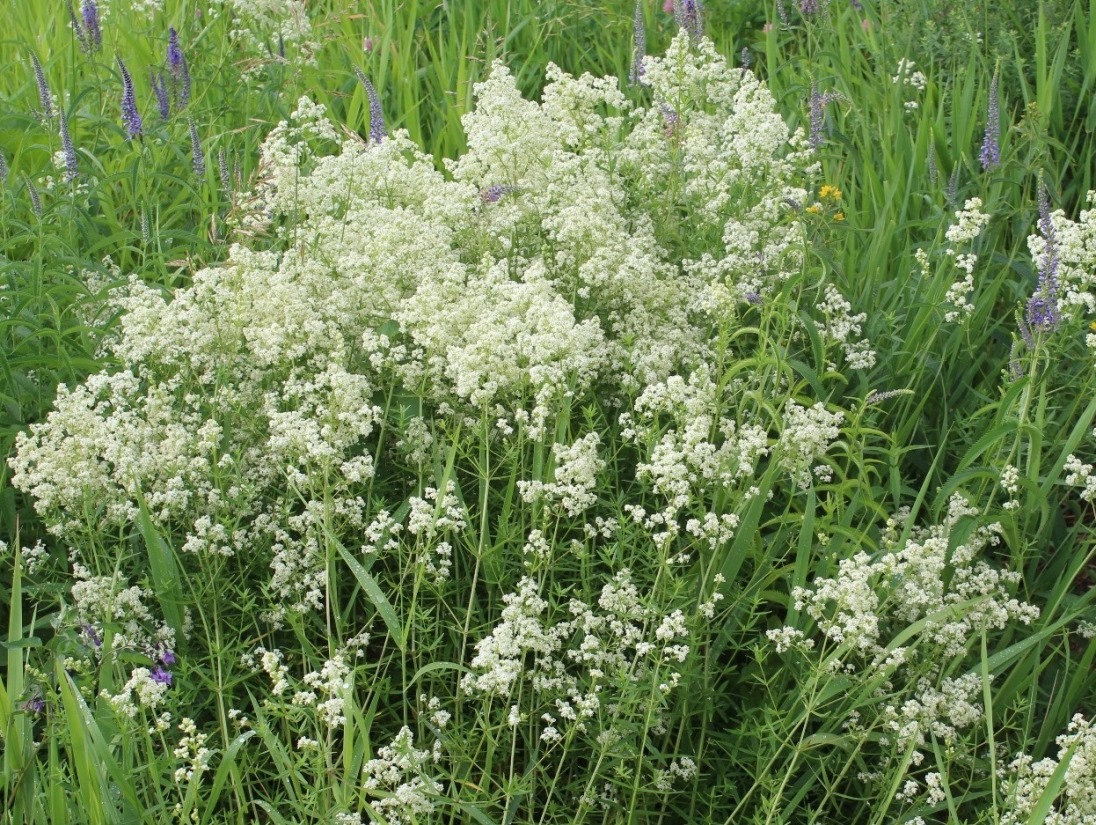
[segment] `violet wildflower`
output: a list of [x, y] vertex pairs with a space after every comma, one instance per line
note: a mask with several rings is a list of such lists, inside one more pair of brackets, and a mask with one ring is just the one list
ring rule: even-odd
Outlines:
[[40, 196], [36, 188], [30, 178], [24, 173], [22, 177], [27, 190], [28, 197], [30, 201], [33, 212], [40, 217], [43, 211]]
[[369, 102], [370, 127], [369, 134], [369, 143], [374, 144], [380, 144], [386, 136], [386, 132], [382, 108], [375, 87], [363, 71], [355, 67], [355, 73], [365, 89]]
[[167, 57], [168, 67], [172, 80], [172, 90], [176, 105], [180, 109], [185, 108], [189, 101], [191, 85], [188, 63], [179, 43], [178, 32], [174, 27], [170, 27]]
[[800, 0], [799, 5], [800, 13], [804, 16], [809, 16], [821, 12], [821, 4], [820, 0]]
[[36, 54], [32, 52], [31, 55], [39, 99], [42, 117], [47, 120], [53, 117], [52, 97], [44, 72], [43, 68]]
[[60, 117], [59, 130], [62, 149], [66, 171], [65, 180], [71, 183], [79, 174], [77, 155], [72, 141], [64, 108], [62, 107], [59, 112]]
[[479, 194], [481, 201], [485, 204], [493, 204], [498, 202], [503, 197], [515, 191], [515, 187], [511, 186], [494, 184], [482, 190]]
[[643, 18], [641, 0], [637, 0], [634, 11], [633, 28], [633, 59], [629, 79], [634, 86], [640, 84], [644, 75], [644, 62], [646, 55], [646, 36]]
[[99, 12], [97, 7], [96, 0], [84, 0], [82, 7], [82, 14], [86, 36], [89, 44], [90, 51], [97, 51], [101, 48], [102, 42], [102, 34], [99, 19]]
[[151, 680], [160, 684], [171, 686], [173, 679], [173, 675], [162, 667], [157, 666], [150, 674]]
[[984, 171], [988, 171], [1000, 165], [1000, 121], [998, 88], [999, 76], [999, 70], [996, 70], [992, 79], [989, 93], [988, 110], [986, 127], [980, 154], [980, 161]]
[[1059, 261], [1057, 239], [1050, 211], [1049, 197], [1045, 186], [1041, 180], [1038, 197], [1039, 209], [1039, 228], [1045, 244], [1042, 258], [1040, 262], [1036, 291], [1029, 300], [1027, 306], [1026, 323], [1032, 329], [1051, 331], [1057, 326], [1060, 319], [1058, 303], [1058, 283], [1057, 276]]
[[681, 0], [675, 4], [675, 18], [680, 28], [686, 30], [694, 40], [699, 40], [703, 33], [703, 6], [700, 0]]
[[161, 117], [165, 121], [169, 119], [170, 115], [170, 100], [167, 83], [163, 73], [150, 73], [150, 84], [156, 97], [158, 110]]
[[198, 132], [193, 120], [188, 117], [188, 123], [191, 142], [192, 154], [192, 163], [195, 176], [200, 180], [204, 178], [206, 169], [205, 160]]
[[45, 708], [45, 703], [44, 699], [40, 693], [36, 691], [35, 695], [30, 698], [22, 704], [22, 711], [37, 715], [43, 712]]
[[66, 7], [70, 21], [70, 25], [75, 35], [80, 46], [81, 51], [86, 54], [91, 50], [91, 45], [80, 21], [76, 14], [73, 6], [71, 0], [66, 0]]
[[746, 302], [752, 305], [759, 305], [763, 302], [760, 294], [755, 291], [749, 291], [744, 296]]
[[86, 623], [81, 626], [82, 631], [94, 647], [98, 648], [102, 646], [102, 639], [94, 626]]
[[166, 668], [176, 663], [176, 657], [173, 650], [165, 647], [159, 655], [159, 660]]
[[127, 131], [128, 139], [143, 136], [143, 122], [136, 105], [136, 98], [132, 78], [122, 59], [117, 58], [122, 78], [123, 88], [123, 95], [121, 105], [122, 118]]

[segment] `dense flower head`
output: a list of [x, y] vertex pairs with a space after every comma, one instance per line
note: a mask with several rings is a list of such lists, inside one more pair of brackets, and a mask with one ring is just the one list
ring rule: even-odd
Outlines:
[[102, 37], [99, 10], [96, 0], [83, 0], [82, 9], [82, 15], [84, 27], [84, 35], [90, 51], [98, 51], [102, 45]]

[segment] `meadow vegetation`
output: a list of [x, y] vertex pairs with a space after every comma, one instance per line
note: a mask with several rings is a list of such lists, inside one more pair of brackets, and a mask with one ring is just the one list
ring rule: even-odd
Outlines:
[[484, 823], [1096, 823], [1096, 236], [1096, 0], [729, 0], [722, 2], [335, 0], [0, 0], [0, 455], [0, 744], [0, 823]]

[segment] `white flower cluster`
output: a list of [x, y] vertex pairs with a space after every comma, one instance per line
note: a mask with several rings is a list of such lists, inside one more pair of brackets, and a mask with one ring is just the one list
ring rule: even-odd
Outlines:
[[[566, 607], [570, 617], [553, 622], [548, 618], [550, 603], [538, 595], [536, 582], [530, 577], [523, 578], [516, 593], [506, 595], [501, 620], [487, 637], [478, 642], [470, 673], [463, 678], [462, 689], [472, 695], [511, 697], [521, 681], [530, 684], [534, 700], [552, 702], [554, 712], [542, 717], [548, 726], [541, 732], [546, 742], [557, 741], [562, 734], [554, 725], [561, 720], [571, 723], [582, 733], [602, 708], [601, 691], [605, 684], [622, 685], [654, 677], [662, 694], [670, 693], [681, 678], [675, 668], [687, 659], [690, 649], [685, 615], [678, 609], [662, 616], [644, 601], [627, 568], [603, 586], [595, 607], [573, 598]], [[515, 707], [510, 716], [521, 718]], [[621, 713], [619, 705], [609, 712]]]
[[876, 363], [876, 354], [867, 339], [860, 339], [861, 325], [867, 318], [866, 313], [852, 314], [852, 306], [833, 284], [827, 284], [825, 290], [825, 300], [815, 307], [823, 314], [824, 320], [818, 325], [818, 330], [823, 339], [842, 346], [847, 365], [852, 369], [870, 369]]
[[962, 279], [954, 282], [949, 288], [945, 300], [953, 307], [944, 315], [947, 323], [961, 322], [973, 312], [974, 307], [968, 297], [974, 289], [973, 272], [978, 259], [975, 253], [959, 253], [956, 247], [972, 244], [991, 219], [989, 215], [981, 211], [983, 203], [980, 198], [970, 198], [965, 203], [963, 209], [955, 212], [955, 223], [950, 224], [946, 232], [946, 238], [951, 245], [945, 253], [954, 260], [955, 267], [964, 273]]
[[[1063, 319], [1069, 319], [1079, 312], [1089, 315], [1096, 315], [1096, 207], [1081, 211], [1078, 222], [1068, 219], [1062, 210], [1056, 210], [1051, 215], [1058, 262], [1057, 276], [1058, 288], [1057, 297]], [[1046, 239], [1039, 231], [1027, 237], [1028, 248], [1033, 261], [1043, 262], [1046, 252]], [[1096, 333], [1090, 333], [1086, 338], [1090, 349], [1096, 350]], [[1087, 202], [1090, 206], [1096, 206], [1096, 191], [1088, 191]]]
[[207, 735], [199, 732], [194, 721], [189, 718], [183, 718], [180, 722], [178, 728], [183, 735], [173, 753], [175, 757], [185, 763], [175, 771], [174, 778], [177, 783], [190, 782], [198, 778], [209, 769], [209, 764], [213, 754], [212, 750], [206, 747]]
[[1081, 488], [1080, 498], [1089, 503], [1096, 502], [1096, 474], [1092, 464], [1084, 463], [1071, 453], [1066, 459], [1063, 469], [1067, 474], [1065, 480], [1066, 484]]
[[[414, 748], [414, 736], [409, 728], [403, 727], [390, 744], [380, 747], [375, 758], [367, 761], [362, 768], [364, 789], [379, 795], [370, 804], [387, 825], [409, 825], [430, 820], [430, 815], [435, 811], [437, 798], [444, 793], [444, 785], [428, 775], [431, 764], [440, 758], [439, 743], [435, 746], [434, 752]], [[377, 820], [369, 819], [370, 825], [375, 825]]]
[[[121, 367], [60, 391], [48, 419], [19, 435], [12, 476], [56, 534], [72, 538], [134, 523], [143, 501], [159, 528], [183, 535], [180, 545], [188, 554], [243, 557], [272, 567], [272, 590], [283, 602], [270, 616], [323, 607], [326, 529], [366, 532], [364, 489], [373, 478], [383, 411], [373, 403], [381, 386], [415, 388], [423, 419], [399, 439], [412, 462], [428, 462], [430, 416], [490, 414], [502, 436], [541, 440], [555, 411], [592, 391], [613, 405], [661, 392], [676, 375], [690, 375], [711, 351], [710, 330], [747, 291], [771, 293], [802, 264], [802, 227], [787, 202], [806, 198], [797, 183], [808, 158], [805, 138], [784, 125], [767, 90], [750, 72], [729, 66], [706, 40], [692, 47], [682, 34], [663, 57], [645, 62], [655, 107], [634, 109], [611, 79], [572, 78], [553, 67], [542, 105], [522, 99], [510, 74], [499, 64], [477, 89], [477, 107], [463, 118], [470, 149], [443, 174], [400, 133], [369, 146], [354, 137], [342, 139], [319, 107], [305, 99], [263, 146], [261, 183], [242, 209], [241, 237], [272, 233], [263, 250], [234, 245], [226, 265], [195, 272], [190, 286], [167, 295], [134, 279], [114, 304], [121, 318], [103, 353]], [[767, 448], [766, 428], [717, 416], [712, 402], [709, 421], [685, 420], [651, 456], [643, 472], [673, 500], [695, 481], [744, 477]], [[572, 515], [590, 506], [599, 459], [589, 437], [557, 448], [553, 498]], [[298, 0], [219, 0], [240, 21], [292, 20], [303, 33], [307, 19]], [[704, 251], [671, 246], [682, 211], [695, 216], [695, 233], [721, 239]], [[437, 579], [446, 576], [446, 548], [438, 545], [431, 563]], [[685, 477], [672, 465], [684, 459]]]
[[[906, 58], [901, 58], [897, 65], [896, 72], [891, 79], [893, 84], [914, 89], [919, 92], [923, 92], [927, 85], [927, 78], [921, 71], [916, 69], [914, 62]], [[915, 99], [905, 100], [904, 107], [910, 112], [919, 108], [919, 102]]]
[[943, 524], [913, 529], [903, 544], [892, 543], [889, 536], [876, 556], [861, 551], [851, 558], [839, 560], [837, 577], [817, 579], [810, 588], [798, 588], [793, 592], [797, 609], [806, 610], [829, 640], [858, 651], [876, 666], [905, 652], [901, 649], [887, 650], [893, 636], [919, 620], [925, 620], [924, 636], [940, 656], [951, 658], [963, 654], [972, 638], [987, 629], [1001, 629], [1012, 620], [1027, 624], [1038, 617], [1038, 608], [1009, 596], [1008, 588], [1019, 583], [1020, 573], [998, 570], [978, 558], [983, 549], [999, 542], [1000, 525], [979, 526], [954, 548], [950, 548], [960, 521], [979, 512], [958, 494], [949, 501], [949, 510]]
[[556, 503], [568, 516], [575, 516], [596, 504], [597, 498], [595, 491], [598, 474], [605, 468], [605, 461], [598, 457], [597, 450], [600, 440], [598, 433], [592, 432], [570, 445], [556, 444], [552, 447], [555, 460], [554, 482], [519, 481], [519, 489], [522, 497], [527, 503], [543, 499]]
[[[812, 464], [829, 450], [830, 446], [840, 435], [840, 427], [844, 419], [844, 414], [840, 412], [829, 412], [821, 401], [809, 408], [801, 406], [788, 398], [784, 413], [784, 428], [778, 444], [780, 466], [791, 474], [792, 478], [800, 488], [808, 488], [812, 481]], [[828, 480], [830, 469], [823, 464], [813, 469], [814, 474], [823, 480]]]
[[1001, 825], [1018, 825], [1032, 821], [1033, 813], [1043, 800], [1062, 763], [1068, 761], [1060, 787], [1054, 798], [1054, 803], [1040, 821], [1052, 825], [1088, 825], [1096, 821], [1096, 726], [1080, 714], [1076, 714], [1069, 723], [1067, 732], [1056, 739], [1059, 750], [1056, 759], [1049, 757], [1036, 761], [1027, 754], [1019, 754], [1008, 767], [1005, 780], [1009, 802]]
[[230, 35], [237, 44], [242, 45], [253, 58], [266, 58], [275, 54], [279, 60], [296, 60], [311, 62], [318, 46], [313, 37], [312, 27], [305, 0], [210, 0], [211, 4], [208, 11], [210, 18], [215, 19], [223, 14], [229, 15], [233, 26]]

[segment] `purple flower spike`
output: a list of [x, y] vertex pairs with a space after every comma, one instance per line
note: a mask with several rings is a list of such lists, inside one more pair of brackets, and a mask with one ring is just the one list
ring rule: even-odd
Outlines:
[[366, 91], [370, 106], [370, 122], [369, 143], [374, 144], [380, 144], [387, 135], [384, 121], [383, 112], [377, 92], [369, 78], [359, 69], [355, 67], [355, 72], [359, 80], [363, 85]]
[[52, 97], [44, 72], [43, 68], [36, 54], [32, 52], [31, 56], [38, 93], [41, 112], [42, 117], [47, 120], [53, 117]]
[[501, 200], [503, 197], [516, 191], [516, 187], [498, 184], [494, 184], [482, 190], [479, 194], [481, 201], [485, 204], [494, 204]]
[[63, 106], [60, 110], [60, 124], [59, 129], [62, 149], [66, 170], [65, 180], [70, 183], [75, 180], [79, 173], [77, 155], [71, 137], [68, 126], [67, 118]]
[[820, 13], [822, 9], [820, 0], [800, 0], [799, 6], [800, 13], [804, 16], [809, 16], [815, 14]]
[[633, 60], [629, 78], [630, 82], [634, 85], [640, 84], [645, 73], [644, 63], [646, 55], [646, 34], [644, 24], [641, 1], [637, 0], [634, 11], [633, 28]]
[[685, 29], [694, 40], [699, 40], [703, 34], [703, 6], [700, 0], [681, 0], [674, 5], [675, 17], [680, 28]]
[[102, 45], [102, 35], [99, 20], [99, 14], [96, 2], [95, 0], [84, 0], [82, 7], [82, 14], [86, 36], [89, 44], [90, 51], [98, 51]]
[[999, 69], [992, 78], [989, 94], [987, 121], [985, 132], [980, 154], [980, 161], [984, 171], [989, 171], [1000, 165], [1000, 121], [998, 88], [999, 74]]
[[1049, 198], [1045, 185], [1040, 181], [1038, 200], [1039, 206], [1039, 228], [1045, 244], [1044, 252], [1039, 265], [1039, 272], [1036, 290], [1027, 305], [1026, 323], [1030, 328], [1049, 332], [1056, 328], [1060, 320], [1058, 301], [1058, 285], [1057, 274], [1059, 266], [1058, 244], [1050, 211]]
[[150, 674], [151, 679], [156, 682], [167, 686], [171, 686], [173, 679], [173, 675], [168, 671], [163, 668], [158, 666]]
[[128, 139], [143, 136], [143, 122], [136, 105], [136, 98], [132, 78], [122, 59], [117, 58], [122, 78], [123, 88], [123, 95], [121, 105], [122, 118], [127, 131]]
[[71, 27], [75, 35], [80, 46], [81, 51], [86, 54], [91, 51], [91, 45], [80, 21], [76, 14], [73, 6], [71, 0], [67, 0], [66, 5]]
[[164, 121], [168, 120], [170, 116], [170, 99], [166, 80], [162, 73], [152, 73], [150, 76], [150, 84], [156, 97], [159, 114]]
[[172, 78], [172, 90], [176, 105], [180, 109], [185, 108], [189, 101], [191, 89], [191, 83], [188, 63], [179, 43], [178, 32], [172, 26], [169, 30], [169, 42], [167, 56], [168, 67]]
[[177, 30], [173, 27], [169, 27], [169, 40], [167, 56], [169, 68], [173, 76], [177, 79], [180, 77], [184, 58], [179, 42]]

